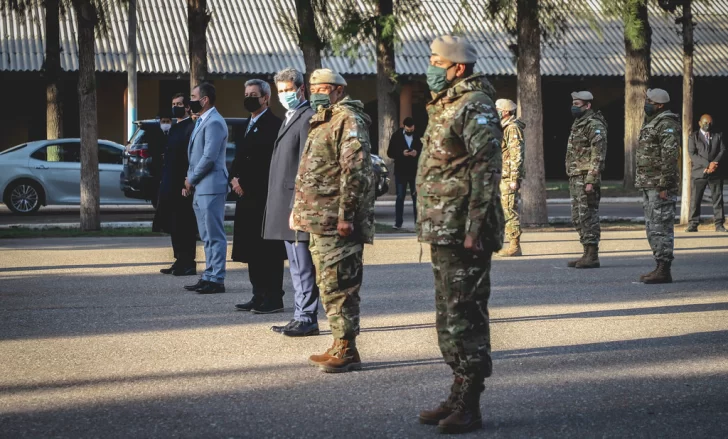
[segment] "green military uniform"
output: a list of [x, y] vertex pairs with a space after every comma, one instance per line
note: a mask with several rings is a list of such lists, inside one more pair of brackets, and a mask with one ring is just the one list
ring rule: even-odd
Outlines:
[[[319, 107], [318, 112], [311, 118], [309, 135], [301, 159], [295, 185], [295, 197], [292, 215], [295, 230], [310, 233], [310, 247], [313, 260], [322, 304], [327, 315], [334, 340], [349, 340], [349, 348], [355, 347], [354, 339], [359, 332], [359, 291], [361, 286], [363, 270], [362, 256], [364, 243], [373, 243], [374, 227], [374, 177], [371, 160], [368, 130], [371, 120], [364, 112], [363, 103], [346, 98], [327, 108]], [[353, 234], [347, 237], [341, 237], [336, 229], [339, 221], [351, 222], [355, 228]]]
[[[567, 145], [566, 160], [566, 171], [569, 178], [569, 185], [571, 200], [571, 211], [572, 221], [583, 246], [593, 245], [598, 246], [601, 234], [599, 214], [601, 175], [605, 165], [607, 146], [607, 123], [601, 113], [590, 109], [574, 121]], [[586, 184], [593, 184], [593, 192], [586, 192], [585, 188]]]
[[[503, 168], [500, 186], [502, 205], [505, 218], [505, 233], [509, 240], [516, 240], [520, 238], [521, 234], [520, 217], [518, 209], [521, 182], [525, 176], [524, 167], [524, 153], [525, 149], [524, 138], [525, 123], [513, 116], [503, 123], [503, 138], [501, 146]], [[517, 183], [519, 188], [514, 190], [510, 187], [510, 183]]]
[[[673, 261], [674, 233], [674, 225], [677, 194], [679, 182], [679, 155], [681, 140], [681, 129], [679, 116], [669, 111], [665, 111], [647, 119], [641, 130], [638, 148], [636, 152], [636, 187], [642, 190], [647, 237], [656, 260], [661, 261]], [[667, 200], [661, 199], [658, 194], [662, 191], [667, 191]]]
[[[419, 241], [431, 244], [432, 265], [435, 279], [436, 311], [436, 324], [439, 345], [445, 360], [465, 386], [481, 387], [483, 379], [491, 375], [492, 368], [488, 310], [490, 283], [491, 253], [502, 247], [504, 222], [498, 187], [502, 161], [500, 146], [502, 136], [498, 118], [493, 103], [494, 89], [482, 74], [475, 74], [438, 93], [428, 105], [429, 122], [423, 138], [423, 148], [417, 175], [417, 229]], [[466, 235], [482, 242], [486, 252], [476, 253], [463, 247]]]

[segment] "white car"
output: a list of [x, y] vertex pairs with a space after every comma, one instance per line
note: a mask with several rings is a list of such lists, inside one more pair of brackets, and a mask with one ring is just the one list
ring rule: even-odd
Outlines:
[[[11, 211], [20, 214], [30, 214], [35, 212], [43, 205], [80, 205], [80, 138], [35, 141], [13, 147], [0, 153], [0, 189], [3, 201]], [[119, 185], [120, 175], [122, 171], [124, 146], [110, 141], [99, 140], [98, 145], [101, 204], [139, 204], [138, 200], [131, 200], [125, 196]]]

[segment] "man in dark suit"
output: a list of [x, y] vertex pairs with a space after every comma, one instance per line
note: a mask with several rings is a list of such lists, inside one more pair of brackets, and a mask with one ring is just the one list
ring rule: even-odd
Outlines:
[[173, 97], [171, 111], [165, 111], [176, 119], [176, 123], [172, 125], [166, 118], [160, 118], [160, 127], [166, 136], [166, 143], [161, 155], [162, 161], [162, 169], [158, 201], [153, 224], [153, 230], [165, 232], [170, 234], [175, 261], [171, 267], [160, 270], [161, 273], [182, 276], [196, 275], [196, 246], [197, 224], [192, 204], [192, 197], [182, 197], [182, 192], [189, 165], [187, 152], [191, 135], [195, 125], [189, 116], [189, 99], [186, 95], [179, 93]]
[[248, 272], [254, 295], [250, 301], [236, 307], [240, 310], [249, 311], [258, 314], [269, 314], [283, 311], [283, 279], [284, 261], [286, 257], [285, 249], [282, 241], [264, 240], [262, 234], [268, 191], [269, 174], [274, 147], [282, 121], [269, 110], [271, 91], [270, 85], [264, 81], [255, 79], [246, 82], [244, 106], [252, 114], [247, 124], [243, 125], [236, 140], [236, 155], [232, 167], [232, 189], [238, 196], [235, 215], [232, 260], [248, 264]]
[[702, 116], [699, 123], [700, 129], [691, 135], [689, 139], [689, 151], [692, 161], [692, 187], [690, 217], [690, 223], [686, 232], [697, 232], [700, 220], [701, 204], [705, 189], [709, 186], [713, 202], [715, 231], [725, 232], [723, 202], [723, 178], [718, 168], [726, 149], [722, 133], [714, 133], [712, 117], [706, 114]]
[[394, 160], [394, 170], [396, 190], [396, 216], [394, 228], [397, 229], [401, 228], [403, 223], [404, 201], [406, 197], [407, 186], [409, 187], [414, 209], [415, 223], [417, 218], [415, 181], [419, 156], [422, 150], [422, 143], [419, 136], [415, 134], [415, 125], [412, 117], [406, 117], [403, 123], [404, 127], [396, 131], [390, 140], [387, 155]]
[[319, 297], [312, 257], [309, 248], [309, 234], [291, 230], [289, 223], [295, 192], [295, 182], [301, 155], [304, 149], [308, 135], [310, 118], [315, 114], [306, 99], [303, 73], [289, 67], [279, 72], [275, 77], [280, 103], [287, 109], [286, 116], [275, 143], [268, 182], [268, 194], [264, 224], [264, 239], [284, 241], [289, 262], [289, 268], [295, 292], [294, 318], [285, 326], [272, 326], [273, 331], [290, 337], [318, 335], [319, 331], [317, 320]]

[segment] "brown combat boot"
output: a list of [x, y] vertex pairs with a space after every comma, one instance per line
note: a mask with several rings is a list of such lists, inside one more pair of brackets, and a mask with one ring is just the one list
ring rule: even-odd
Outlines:
[[522, 256], [522, 251], [520, 245], [520, 238], [511, 238], [508, 249], [504, 249], [497, 253], [498, 256], [503, 257], [511, 257]]
[[586, 252], [585, 257], [580, 261], [576, 263], [575, 268], [583, 269], [586, 268], [600, 268], [600, 262], [598, 258], [598, 245], [585, 245]]
[[479, 382], [474, 382], [467, 380], [463, 385], [459, 400], [456, 402], [455, 409], [448, 417], [440, 421], [438, 425], [438, 431], [443, 434], [460, 434], [474, 431], [482, 428], [482, 417], [480, 409], [480, 396], [484, 388], [483, 384]]
[[646, 277], [643, 281], [643, 283], [648, 284], [655, 284], [672, 283], [671, 270], [671, 261], [658, 261], [658, 265], [656, 270], [652, 276]]
[[657, 271], [659, 266], [659, 262], [656, 262], [656, 268], [651, 271], [651, 272], [644, 274], [640, 276], [640, 282], [644, 282], [645, 279], [654, 275]]
[[424, 410], [419, 413], [419, 421], [421, 424], [432, 425], [438, 425], [439, 421], [444, 419], [451, 415], [454, 410], [461, 389], [461, 385], [463, 380], [459, 377], [455, 377], [454, 383], [452, 385], [450, 394], [446, 401], [440, 403], [440, 404], [437, 408], [430, 410]]
[[582, 256], [578, 259], [571, 261], [570, 260], [567, 264], [567, 266], [571, 268], [575, 268], [578, 263], [582, 261], [583, 261], [587, 254], [587, 246], [583, 246], [584, 248]]
[[362, 368], [361, 360], [354, 341], [337, 339], [332, 347], [331, 358], [318, 364], [321, 370], [328, 373], [341, 373], [363, 369]]
[[308, 361], [309, 365], [317, 367], [329, 360], [334, 358], [332, 354], [336, 352], [337, 342], [335, 339], [331, 347], [321, 355], [311, 355]]

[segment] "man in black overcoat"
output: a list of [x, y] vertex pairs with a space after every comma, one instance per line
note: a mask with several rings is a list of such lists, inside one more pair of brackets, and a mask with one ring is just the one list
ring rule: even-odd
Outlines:
[[294, 337], [319, 335], [319, 328], [317, 320], [319, 304], [319, 291], [316, 283], [315, 270], [309, 247], [309, 238], [308, 234], [291, 230], [289, 223], [295, 192], [295, 183], [300, 159], [306, 144], [311, 118], [315, 113], [305, 98], [305, 89], [303, 73], [288, 67], [274, 76], [280, 102], [287, 111], [274, 147], [268, 183], [269, 188], [264, 226], [264, 239], [284, 241], [289, 263], [289, 269], [294, 289], [294, 317], [286, 326], [274, 326], [270, 329], [286, 336]]
[[247, 110], [251, 112], [251, 117], [236, 134], [236, 155], [232, 166], [231, 183], [233, 190], [237, 196], [234, 229], [232, 260], [248, 264], [248, 271], [253, 290], [253, 299], [237, 308], [259, 314], [267, 314], [283, 311], [283, 273], [286, 256], [283, 241], [263, 239], [263, 223], [266, 207], [270, 166], [274, 147], [282, 121], [269, 110], [271, 92], [270, 85], [264, 81], [255, 79], [246, 82], [244, 105]]
[[[181, 196], [188, 170], [188, 148], [191, 134], [194, 128], [194, 122], [190, 119], [188, 95], [178, 94], [172, 98], [172, 108], [160, 114], [160, 128], [165, 140], [162, 144], [161, 159], [162, 163], [158, 202], [153, 224], [153, 230], [170, 233], [175, 261], [171, 267], [160, 270], [162, 274], [171, 274], [177, 276], [189, 276], [196, 275], [196, 255], [197, 223], [192, 204], [192, 197]], [[172, 117], [176, 118], [176, 123], [169, 126]]]

